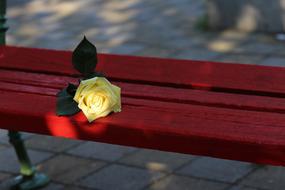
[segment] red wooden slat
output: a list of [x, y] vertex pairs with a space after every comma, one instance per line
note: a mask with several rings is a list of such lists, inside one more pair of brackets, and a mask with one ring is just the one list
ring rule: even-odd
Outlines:
[[[251, 95], [233, 94], [213, 92], [179, 88], [166, 87], [147, 85], [127, 83], [117, 82], [113, 82], [122, 88], [122, 95], [125, 97], [130, 97], [142, 99], [147, 99], [168, 102], [175, 102], [180, 103], [202, 105], [214, 107], [220, 107], [236, 109], [251, 110], [267, 112], [285, 113], [285, 102], [283, 98], [265, 97]], [[0, 89], [5, 90], [9, 90], [21, 92], [26, 92], [45, 95], [54, 95], [61, 89], [66, 86], [68, 82], [77, 83], [78, 79], [76, 78], [53, 75], [29, 73], [25, 72], [14, 71], [0, 70]]]
[[[55, 98], [50, 96], [43, 96], [30, 94], [7, 92], [0, 91], [0, 98], [5, 101], [0, 101], [0, 126], [12, 130], [17, 130], [40, 133], [77, 139], [91, 140], [119, 144], [149, 148], [185, 153], [213, 156], [223, 158], [279, 165], [285, 165], [285, 131], [283, 130], [285, 126], [285, 119], [283, 115], [279, 114], [259, 112], [249, 112], [237, 110], [231, 110], [220, 108], [211, 108], [203, 106], [197, 106], [173, 103], [166, 103], [154, 101], [123, 98], [123, 110], [121, 113], [113, 114], [108, 117], [100, 119], [89, 125], [84, 116], [80, 113], [72, 117], [58, 117], [54, 115], [55, 103]], [[166, 109], [170, 106], [173, 109]], [[22, 119], [17, 119], [20, 115]]]
[[[235, 64], [229, 64], [209, 62], [193, 61], [155, 58], [144, 58], [140, 57], [100, 54], [98, 69], [102, 71], [109, 77], [122, 81], [130, 81], [148, 84], [155, 84], [186, 87], [199, 88], [217, 91], [226, 91], [250, 94], [256, 94], [285, 97], [285, 87], [284, 83], [285, 77], [285, 68], [272, 67]], [[71, 53], [66, 51], [60, 51], [33, 49], [24, 48], [6, 47], [1, 46], [0, 49], [0, 67], [5, 68], [25, 70], [32, 70], [38, 72], [44, 72], [59, 73], [71, 75], [77, 74], [70, 65], [71, 57]]]
[[[239, 123], [246, 123], [249, 125], [263, 125], [264, 123], [272, 125], [272, 127], [279, 127], [279, 123], [284, 123], [284, 118], [282, 117], [274, 118], [274, 120], [271, 119], [271, 117], [267, 117], [266, 113], [259, 113], [258, 116], [248, 116], [248, 114], [254, 113], [245, 110], [239, 111], [228, 109], [219, 109], [222, 110], [227, 110], [223, 112], [217, 112], [217, 108], [213, 108], [206, 106], [198, 106], [200, 110], [208, 110], [206, 115], [202, 114], [202, 116], [200, 111], [194, 110], [197, 106], [191, 106], [184, 103], [170, 102], [153, 101], [141, 99], [128, 98], [124, 98], [126, 96], [122, 96], [124, 100], [128, 100], [123, 102], [124, 104], [132, 106], [143, 106], [153, 110], [158, 110], [158, 108], [161, 112], [165, 112], [162, 110], [167, 110], [168, 113], [174, 113], [174, 117], [178, 113], [182, 113], [189, 116], [197, 118], [201, 118], [213, 120], [220, 119], [226, 121], [238, 120]], [[13, 84], [5, 84], [0, 82], [1, 90], [7, 93], [12, 92], [16, 93], [22, 92], [26, 92], [26, 96], [42, 95], [55, 97], [55, 94], [59, 91], [56, 89], [45, 88], [39, 87], [38, 89], [34, 86], [28, 86]], [[31, 110], [27, 110], [25, 114], [29, 114]], [[191, 107], [191, 111], [187, 112], [189, 107]], [[25, 103], [29, 106], [29, 101]], [[146, 104], [150, 102], [150, 105]], [[16, 107], [17, 109], [20, 107]], [[10, 94], [13, 95], [13, 93]]]

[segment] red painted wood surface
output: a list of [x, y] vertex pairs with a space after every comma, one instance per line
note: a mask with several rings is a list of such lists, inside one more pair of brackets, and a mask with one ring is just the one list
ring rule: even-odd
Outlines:
[[1, 46], [0, 54], [0, 127], [6, 129], [17, 130], [70, 138], [96, 141], [192, 154], [204, 155], [230, 159], [277, 165], [285, 165], [285, 68], [192, 61], [124, 56], [103, 54], [99, 56], [99, 69], [107, 75], [113, 82], [122, 88], [122, 112], [97, 120], [90, 125], [81, 112], [72, 117], [59, 117], [54, 114], [55, 110], [56, 93], [69, 82], [77, 82], [78, 74], [73, 69], [70, 62], [70, 52], [56, 51], [24, 48], [6, 47]]

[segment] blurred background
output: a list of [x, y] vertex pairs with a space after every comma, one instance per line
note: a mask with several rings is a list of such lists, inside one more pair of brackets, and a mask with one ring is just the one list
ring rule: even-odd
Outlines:
[[[73, 50], [84, 35], [96, 45], [98, 52], [144, 56], [163, 57], [182, 59], [205, 60], [217, 61], [230, 63], [235, 62], [246, 64], [252, 64], [278, 66], [285, 66], [285, 0], [181, 0], [86, 0], [82, 1], [70, 0], [13, 0], [8, 2], [7, 14], [9, 29], [7, 35], [7, 44], [12, 45], [56, 49]], [[39, 170], [47, 173], [53, 181], [44, 190], [177, 190], [285, 190], [285, 169], [281, 167], [269, 166], [190, 155], [171, 153], [91, 142], [78, 141], [24, 133], [24, 138], [31, 157]], [[6, 190], [9, 182], [18, 172], [18, 164], [14, 151], [9, 144], [5, 130], [0, 130], [0, 189]]]

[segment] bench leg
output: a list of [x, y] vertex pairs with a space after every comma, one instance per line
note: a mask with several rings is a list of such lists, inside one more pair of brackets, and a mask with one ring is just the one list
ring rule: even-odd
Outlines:
[[[20, 173], [21, 175], [15, 178], [14, 183], [11, 187], [12, 190], [34, 190], [44, 186], [49, 182], [49, 178], [45, 175], [36, 171], [35, 167], [33, 167], [29, 158], [25, 147], [23, 142], [21, 138], [21, 134], [18, 132], [13, 131], [9, 131], [8, 134], [10, 143], [14, 146], [18, 159], [20, 163]], [[5, 45], [5, 32], [6, 32], [8, 28], [5, 23], [6, 23], [6, 16], [5, 18], [6, 11], [6, 7], [7, 3], [6, 0], [0, 0], [0, 45]]]
[[28, 155], [23, 141], [19, 132], [11, 131], [9, 131], [8, 134], [10, 143], [13, 145], [20, 163], [20, 176], [16, 177], [13, 182], [13, 185], [11, 186], [11, 190], [34, 190], [42, 187], [48, 184], [49, 180], [49, 178], [45, 175], [36, 171], [35, 167], [32, 165]]
[[5, 12], [6, 14], [6, 0], [0, 0], [0, 45], [4, 45], [5, 43], [5, 32], [6, 32], [8, 28], [5, 24], [6, 22]]

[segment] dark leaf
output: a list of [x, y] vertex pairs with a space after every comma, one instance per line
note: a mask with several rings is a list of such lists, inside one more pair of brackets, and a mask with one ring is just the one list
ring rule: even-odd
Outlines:
[[73, 84], [69, 83], [67, 88], [66, 89], [67, 93], [73, 97], [74, 97], [75, 94], [77, 89], [77, 86]]
[[96, 77], [105, 77], [103, 73], [98, 72], [95, 72], [91, 73], [85, 76], [84, 79], [85, 80], [90, 79]]
[[73, 96], [68, 93], [67, 90], [68, 87], [60, 91], [57, 95], [58, 96], [57, 98], [56, 113], [58, 116], [69, 115], [73, 115], [79, 112], [81, 110], [78, 107], [78, 103], [73, 100]]
[[92, 43], [87, 40], [85, 36], [84, 37], [84, 38], [75, 49], [73, 52], [72, 57], [72, 61], [74, 68], [84, 75], [86, 76], [87, 75], [93, 72], [96, 66], [98, 61], [97, 56], [97, 52], [96, 48]]

